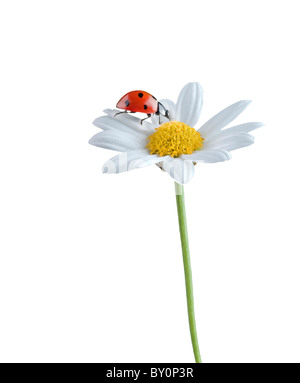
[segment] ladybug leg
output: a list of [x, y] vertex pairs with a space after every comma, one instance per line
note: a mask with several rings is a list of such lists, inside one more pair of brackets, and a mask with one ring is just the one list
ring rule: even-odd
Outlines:
[[140, 121], [140, 122], [142, 126], [143, 121], [144, 121], [151, 117], [151, 114], [147, 114], [147, 117], [143, 119]]
[[159, 113], [158, 112], [159, 120], [159, 124], [161, 124], [161, 116], [168, 118], [170, 122], [171, 118], [168, 110], [165, 110], [165, 114]]
[[126, 111], [119, 112], [114, 115], [114, 117], [120, 114], [130, 114], [135, 113], [137, 112], [130, 111], [124, 110]]
[[[159, 116], [159, 123], [161, 123], [160, 119], [160, 115], [161, 115], [169, 119], [169, 122], [171, 118], [169, 112], [164, 106], [162, 103], [158, 102], [158, 109], [157, 113]], [[161, 112], [163, 111], [164, 113]]]
[[125, 111], [122, 111], [115, 114], [114, 117], [115, 117], [120, 114], [124, 114], [128, 113], [126, 109]]
[[159, 124], [161, 124], [161, 113], [159, 113]]

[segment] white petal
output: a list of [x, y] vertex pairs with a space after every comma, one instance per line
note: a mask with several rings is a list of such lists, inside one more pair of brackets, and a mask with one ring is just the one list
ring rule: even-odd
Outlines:
[[176, 107], [174, 102], [168, 99], [161, 99], [163, 100], [159, 100], [159, 101], [166, 109], [169, 113], [170, 117], [170, 120], [167, 118], [161, 115], [160, 116], [160, 123], [159, 120], [159, 116], [154, 114], [153, 114], [151, 118], [152, 122], [158, 126], [159, 125], [166, 122], [174, 120], [175, 114], [175, 109]]
[[119, 151], [123, 151], [141, 149], [146, 146], [146, 139], [143, 140], [137, 137], [134, 137], [123, 132], [114, 131], [113, 129], [108, 131], [100, 132], [93, 136], [89, 141], [90, 144], [99, 147]]
[[228, 107], [217, 114], [208, 121], [198, 130], [203, 137], [207, 138], [219, 131], [226, 126], [232, 121], [240, 114], [242, 113], [251, 102], [250, 100], [242, 100]]
[[168, 159], [163, 162], [163, 168], [177, 183], [181, 184], [185, 184], [189, 182], [193, 178], [194, 172], [194, 166], [193, 162], [188, 160], [184, 160], [181, 158], [175, 158], [169, 157]]
[[203, 91], [201, 85], [195, 82], [193, 83], [188, 83], [181, 91], [178, 98], [176, 106], [175, 120], [183, 122], [192, 127], [195, 126], [199, 119], [203, 103]]
[[219, 131], [212, 135], [209, 135], [208, 139], [209, 138], [210, 139], [216, 135], [225, 133], [229, 135], [229, 134], [236, 133], [249, 133], [249, 132], [261, 127], [264, 126], [264, 123], [260, 122], [248, 122], [250, 123], [245, 123], [238, 125], [234, 126], [230, 128], [225, 129], [220, 132]]
[[147, 132], [143, 131], [140, 123], [136, 124], [133, 124], [129, 122], [128, 124], [117, 120], [118, 119], [108, 116], [101, 116], [94, 120], [93, 124], [97, 127], [104, 130], [114, 130], [123, 132], [136, 136], [136, 137], [145, 138], [147, 137]]
[[230, 153], [224, 150], [206, 150], [202, 149], [202, 150], [197, 151], [190, 155], [185, 155], [181, 156], [181, 158], [190, 160], [194, 162], [214, 163], [218, 162], [222, 162], [230, 159], [231, 157]]
[[233, 133], [229, 135], [220, 133], [220, 134], [215, 136], [209, 140], [205, 141], [204, 142], [203, 148], [205, 149], [214, 150], [218, 150], [222, 149], [227, 151], [231, 151], [237, 149], [247, 146], [248, 146], [254, 143], [254, 137], [246, 133]]
[[138, 150], [121, 153], [121, 154], [114, 157], [107, 161], [103, 166], [103, 173], [108, 173], [110, 174], [115, 173], [119, 173], [129, 171], [137, 168], [141, 168], [147, 166], [160, 162], [167, 157], [161, 157], [154, 155], [150, 155], [147, 150], [143, 149], [144, 150]]
[[104, 112], [118, 121], [122, 122], [123, 123], [134, 130], [144, 132], [147, 134], [152, 134], [156, 126], [149, 122], [145, 121], [141, 124], [141, 119], [137, 118], [130, 114], [126, 113], [118, 114], [116, 117], [115, 115], [121, 111], [117, 109], [105, 109]]

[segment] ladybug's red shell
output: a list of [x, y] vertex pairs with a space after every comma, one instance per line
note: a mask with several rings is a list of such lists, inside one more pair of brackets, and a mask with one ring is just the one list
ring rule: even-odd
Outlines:
[[137, 112], [151, 114], [156, 113], [158, 109], [158, 102], [155, 97], [153, 97], [150, 93], [140, 90], [132, 91], [124, 95], [119, 101], [116, 106], [117, 108], [127, 110], [133, 112]]

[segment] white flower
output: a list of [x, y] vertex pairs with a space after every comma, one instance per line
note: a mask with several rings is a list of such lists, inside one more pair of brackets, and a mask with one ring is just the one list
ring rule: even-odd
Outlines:
[[[160, 117], [163, 124], [159, 125], [158, 116], [152, 115], [152, 122], [144, 122], [141, 126], [140, 119], [128, 114], [115, 115], [119, 110], [105, 109], [106, 116], [98, 117], [93, 124], [104, 131], [95, 135], [90, 139], [89, 143], [96, 146], [117, 151], [122, 153], [112, 158], [103, 165], [103, 173], [118, 173], [150, 165], [157, 164], [170, 175], [177, 183], [184, 184], [190, 181], [193, 177], [195, 164], [199, 162], [213, 163], [225, 161], [231, 158], [230, 151], [250, 145], [254, 142], [254, 138], [249, 132], [264, 125], [259, 122], [250, 122], [223, 129], [233, 121], [250, 104], [250, 100], [242, 100], [226, 108], [213, 117], [197, 130], [193, 129], [199, 119], [203, 102], [203, 93], [201, 85], [197, 83], [189, 83], [181, 90], [176, 104], [170, 100], [159, 100], [169, 112], [171, 122], [165, 117]], [[170, 146], [172, 142], [176, 142], [176, 150]], [[193, 141], [197, 142], [194, 147], [189, 146]], [[175, 134], [181, 128], [182, 135]]]

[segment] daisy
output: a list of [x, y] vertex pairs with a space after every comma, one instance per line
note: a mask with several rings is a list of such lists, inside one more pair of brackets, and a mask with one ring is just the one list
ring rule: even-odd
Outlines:
[[141, 126], [140, 119], [128, 114], [119, 114], [115, 116], [119, 111], [115, 109], [104, 109], [106, 116], [98, 117], [93, 124], [104, 131], [92, 136], [89, 143], [96, 146], [117, 151], [122, 153], [113, 157], [103, 165], [103, 173], [119, 173], [155, 164], [159, 165], [166, 172], [179, 184], [186, 184], [193, 178], [195, 165], [199, 162], [212, 163], [226, 161], [231, 158], [230, 151], [251, 145], [254, 141], [254, 137], [249, 132], [262, 126], [261, 122], [250, 122], [224, 129], [238, 116], [244, 111], [251, 101], [245, 100], [234, 103], [217, 114], [199, 128], [195, 128], [198, 122], [201, 113], [203, 102], [203, 91], [200, 83], [189, 83], [181, 90], [176, 104], [170, 100], [159, 100], [169, 112], [170, 120], [162, 116], [160, 125], [158, 116], [152, 115], [151, 122], [144, 122]]
[[168, 117], [152, 115], [152, 121], [141, 123], [140, 119], [126, 113], [120, 114], [118, 110], [108, 109], [104, 111], [106, 115], [98, 118], [94, 121], [94, 125], [104, 130], [90, 139], [90, 144], [122, 153], [112, 158], [103, 165], [103, 173], [119, 173], [155, 164], [169, 174], [175, 181], [176, 200], [184, 266], [188, 314], [191, 339], [196, 363], [202, 363], [198, 342], [194, 305], [191, 264], [190, 257], [183, 185], [191, 180], [194, 174], [195, 165], [200, 162], [212, 163], [225, 161], [231, 158], [231, 151], [250, 145], [254, 142], [254, 138], [249, 132], [264, 125], [259, 122], [251, 122], [233, 126], [225, 129], [249, 104], [250, 100], [242, 100], [226, 108], [213, 117], [198, 129], [195, 128], [200, 116], [203, 102], [203, 94], [202, 87], [197, 83], [189, 83], [181, 90], [176, 104], [170, 100], [159, 100], [167, 112]]

